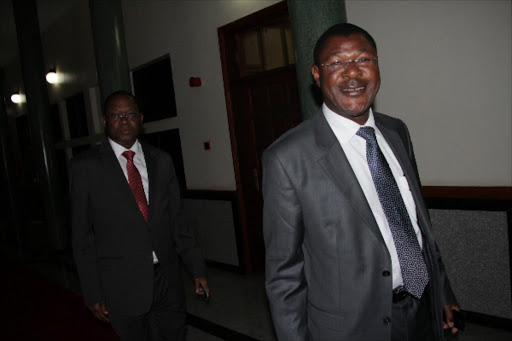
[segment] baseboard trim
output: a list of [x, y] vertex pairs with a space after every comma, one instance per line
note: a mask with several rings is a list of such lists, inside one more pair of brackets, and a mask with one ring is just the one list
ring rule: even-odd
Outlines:
[[462, 310], [463, 314], [465, 318], [467, 323], [477, 324], [485, 327], [504, 330], [508, 331], [512, 331], [512, 319], [509, 319], [480, 313]]
[[217, 324], [194, 315], [187, 313], [187, 323], [190, 325], [207, 333], [228, 341], [259, 341], [256, 339], [246, 335], [227, 328], [223, 326]]
[[205, 259], [206, 264], [209, 266], [230, 272], [232, 272], [240, 274], [244, 274], [246, 272], [239, 266], [218, 262], [216, 261]]

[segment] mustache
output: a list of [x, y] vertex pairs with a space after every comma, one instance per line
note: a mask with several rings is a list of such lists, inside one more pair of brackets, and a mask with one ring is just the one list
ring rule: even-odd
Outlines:
[[367, 82], [362, 81], [355, 79], [351, 79], [345, 82], [340, 85], [341, 88], [354, 88], [365, 87], [367, 86]]

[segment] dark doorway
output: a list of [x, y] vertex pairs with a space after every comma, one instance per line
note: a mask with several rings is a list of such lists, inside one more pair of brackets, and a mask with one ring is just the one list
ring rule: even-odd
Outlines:
[[132, 73], [134, 92], [141, 110], [144, 115], [144, 122], [146, 123], [177, 116], [175, 96], [172, 75], [171, 61], [169, 55], [166, 55], [134, 69]]
[[301, 120], [292, 41], [286, 2], [282, 2], [231, 23], [218, 29], [226, 99], [239, 204], [246, 270], [250, 272], [262, 269], [264, 265], [264, 250], [262, 228], [261, 157], [265, 148], [286, 131], [298, 124]]
[[173, 130], [159, 131], [161, 132], [148, 133], [141, 136], [141, 140], [145, 141], [153, 146], [163, 150], [171, 155], [174, 165], [176, 174], [180, 187], [182, 194], [186, 189], [186, 182], [185, 177], [183, 160], [180, 137], [178, 129], [171, 129]]

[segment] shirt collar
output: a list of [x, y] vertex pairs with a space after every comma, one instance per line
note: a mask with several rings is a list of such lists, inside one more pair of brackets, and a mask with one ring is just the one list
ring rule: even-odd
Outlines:
[[[350, 139], [355, 136], [361, 125], [349, 119], [337, 114], [328, 108], [324, 103], [322, 106], [322, 110], [327, 120], [338, 140], [342, 146], [349, 142]], [[369, 110], [369, 116], [367, 122], [362, 126], [368, 126], [372, 127], [376, 129], [374, 117], [373, 112], [371, 107]]]
[[135, 152], [135, 157], [143, 155], [142, 154], [142, 149], [138, 140], [138, 138], [130, 149], [127, 149], [114, 141], [112, 139], [108, 138], [108, 140], [117, 158], [119, 159], [124, 151], [130, 150]]

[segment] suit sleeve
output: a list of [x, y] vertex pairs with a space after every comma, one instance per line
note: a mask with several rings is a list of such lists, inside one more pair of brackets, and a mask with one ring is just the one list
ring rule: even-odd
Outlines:
[[72, 238], [73, 253], [75, 260], [80, 280], [85, 303], [89, 306], [93, 304], [104, 300], [102, 294], [97, 266], [95, 237], [90, 215], [89, 202], [89, 191], [87, 166], [83, 160], [72, 160], [69, 173], [69, 183], [71, 204]]
[[[450, 304], [456, 301], [450, 282], [446, 273], [446, 269], [442, 259], [440, 251], [436, 242], [434, 240], [433, 256], [438, 263], [439, 275], [439, 287], [443, 297], [440, 298], [442, 305]], [[407, 147], [409, 159], [411, 160], [418, 184], [419, 184], [420, 190], [422, 190], [421, 180], [420, 179], [416, 161], [412, 141], [408, 129], [405, 123], [401, 122], [403, 126], [403, 129], [400, 134], [405, 146]], [[422, 206], [423, 204], [426, 208], [426, 204], [422, 201]], [[426, 210], [426, 211], [428, 215], [428, 210]]]
[[263, 226], [266, 254], [266, 273], [265, 284], [275, 329], [279, 340], [308, 340], [307, 303], [307, 285], [304, 273], [303, 239], [304, 229], [301, 204], [293, 184], [286, 170], [276, 155], [271, 151], [267, 150], [263, 156], [263, 196], [264, 200], [263, 219]]
[[169, 190], [171, 197], [169, 201], [170, 206], [169, 210], [171, 217], [171, 225], [174, 226], [174, 238], [177, 251], [183, 261], [194, 278], [206, 277], [206, 267], [198, 244], [195, 237], [195, 233], [189, 225], [184, 222], [183, 204], [181, 199], [178, 181], [175, 173], [175, 169], [171, 159], [170, 159], [170, 164], [169, 168], [171, 173], [171, 178], [169, 184], [170, 188]]

